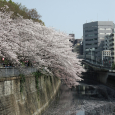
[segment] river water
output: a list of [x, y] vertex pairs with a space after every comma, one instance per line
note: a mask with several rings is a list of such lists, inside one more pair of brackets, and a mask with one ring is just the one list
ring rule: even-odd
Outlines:
[[78, 86], [74, 87], [71, 89], [69, 89], [63, 82], [60, 88], [60, 96], [55, 99], [48, 108], [42, 115], [115, 115], [115, 91], [112, 89], [108, 88], [108, 87], [101, 84], [96, 83], [92, 82], [90, 82], [86, 84], [84, 83], [82, 83]]

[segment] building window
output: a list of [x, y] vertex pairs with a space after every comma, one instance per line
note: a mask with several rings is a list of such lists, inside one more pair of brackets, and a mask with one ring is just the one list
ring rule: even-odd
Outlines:
[[93, 41], [93, 39], [86, 39], [86, 41]]
[[111, 34], [110, 37], [114, 37], [114, 34]]
[[85, 32], [93, 32], [93, 30], [85, 30]]
[[103, 33], [98, 33], [101, 34], [105, 34]]
[[103, 38], [98, 38], [101, 39], [105, 39]]
[[111, 28], [106, 28], [106, 30], [111, 30]]
[[110, 35], [112, 33], [106, 33], [104, 34]]
[[94, 31], [97, 31], [97, 29], [94, 29]]
[[87, 35], [90, 36], [95, 36], [93, 34], [89, 34], [91, 35]]
[[93, 45], [91, 44], [85, 44], [88, 45]]
[[103, 28], [99, 28], [99, 30], [106, 30]]

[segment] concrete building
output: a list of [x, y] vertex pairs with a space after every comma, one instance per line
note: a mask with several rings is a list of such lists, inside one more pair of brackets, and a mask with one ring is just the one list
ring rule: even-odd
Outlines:
[[102, 53], [102, 64], [105, 66], [111, 66], [112, 64], [111, 54], [111, 50], [103, 50]]
[[110, 50], [111, 52], [112, 63], [115, 63], [115, 29], [113, 29], [113, 32], [109, 35], [105, 36], [104, 44], [103, 48], [105, 49], [103, 50]]
[[111, 21], [94, 21], [96, 22], [92, 22], [83, 24], [83, 54], [89, 55], [89, 57], [94, 57], [91, 59], [95, 61], [96, 59], [97, 61], [97, 62], [101, 63], [102, 61], [102, 54], [104, 42], [104, 39], [106, 35], [110, 35], [112, 32], [113, 27], [114, 29], [114, 23]]
[[[77, 52], [79, 55], [83, 55], [83, 46], [82, 39], [75, 39], [74, 44], [74, 52]], [[83, 57], [84, 56], [82, 56], [82, 57]]]
[[69, 34], [69, 36], [70, 36], [74, 38], [75, 38], [75, 34]]
[[70, 39], [71, 43], [74, 45], [75, 38], [75, 34], [69, 34], [70, 37], [72, 37], [72, 39]]

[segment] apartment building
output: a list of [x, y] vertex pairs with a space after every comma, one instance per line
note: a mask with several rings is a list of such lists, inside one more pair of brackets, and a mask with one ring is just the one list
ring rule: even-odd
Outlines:
[[104, 47], [104, 51], [109, 50], [111, 51], [111, 55], [112, 63], [115, 63], [115, 29], [113, 29], [113, 32], [109, 35], [105, 36], [104, 44], [103, 49]]
[[[96, 22], [92, 22], [83, 24], [83, 54], [86, 55], [84, 54], [88, 55], [92, 55], [94, 56], [93, 60], [95, 61], [96, 59], [100, 64], [102, 61], [102, 53], [103, 49], [104, 41], [106, 35], [110, 35], [111, 34], [114, 27], [114, 23], [111, 21], [94, 21]], [[91, 57], [93, 56], [88, 56]]]

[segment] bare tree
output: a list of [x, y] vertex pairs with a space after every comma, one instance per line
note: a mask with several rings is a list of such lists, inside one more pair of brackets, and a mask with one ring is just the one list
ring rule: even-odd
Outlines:
[[28, 17], [29, 16], [33, 19], [40, 19], [41, 18], [41, 14], [40, 16], [37, 11], [35, 10], [37, 9], [31, 9], [26, 13], [28, 13]]

